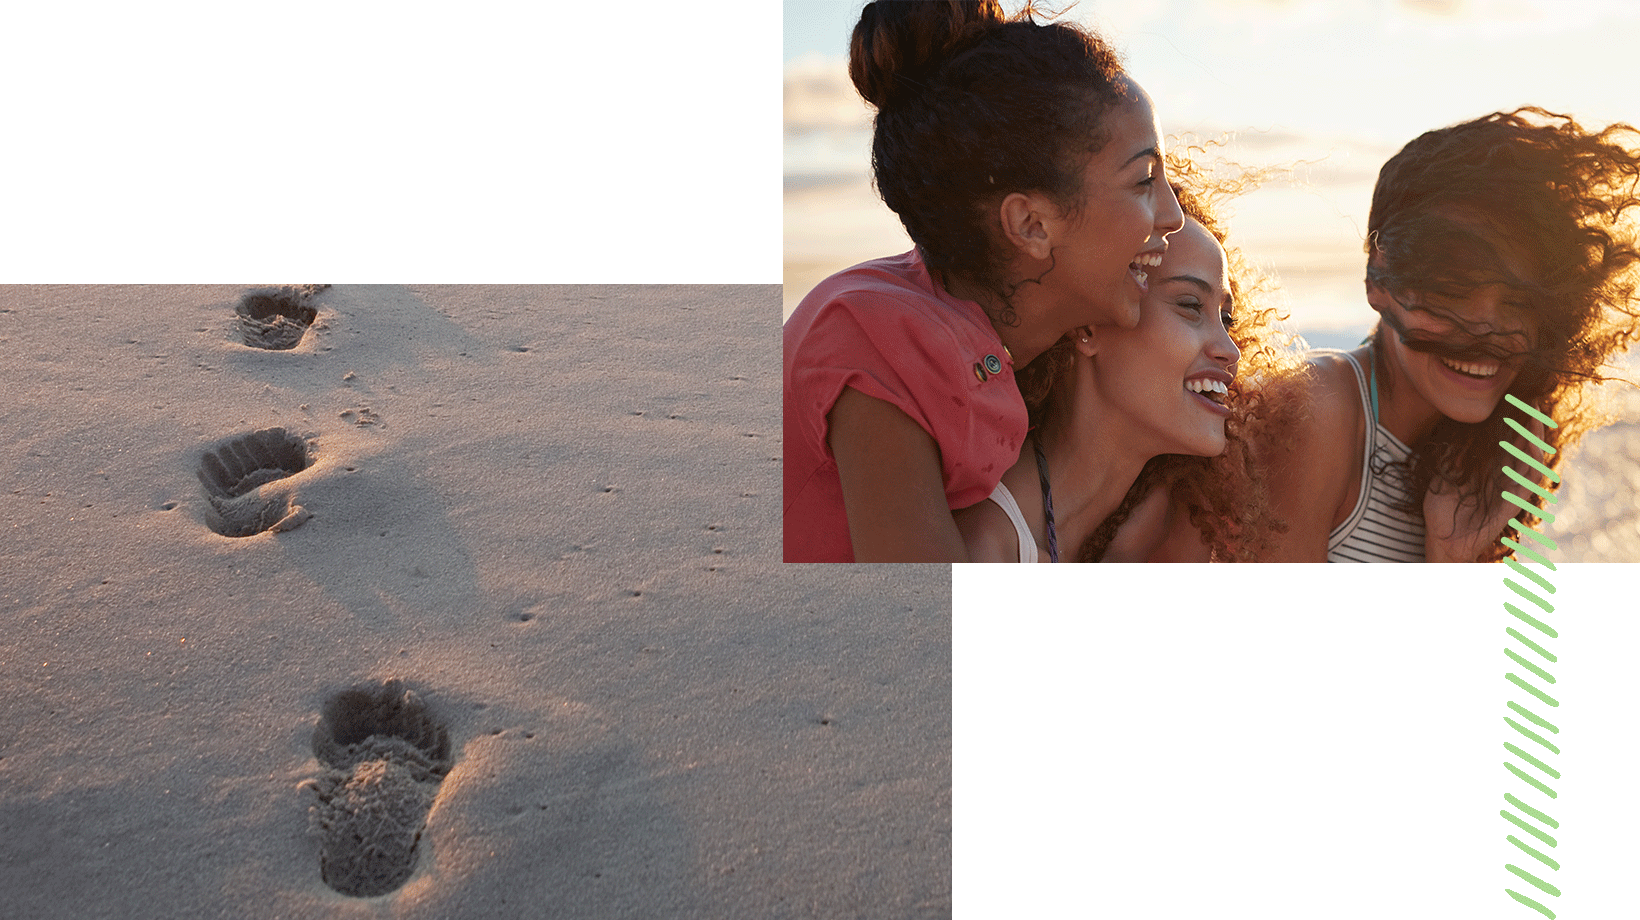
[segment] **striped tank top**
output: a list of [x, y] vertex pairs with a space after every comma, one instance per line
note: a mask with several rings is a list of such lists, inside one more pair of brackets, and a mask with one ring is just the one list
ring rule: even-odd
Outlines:
[[1351, 513], [1329, 536], [1327, 562], [1425, 562], [1425, 526], [1420, 510], [1409, 514], [1398, 507], [1408, 494], [1403, 467], [1388, 465], [1406, 461], [1411, 449], [1378, 423], [1375, 389], [1370, 392], [1367, 376], [1352, 354], [1343, 352], [1355, 373], [1362, 400], [1364, 417], [1370, 419], [1365, 440], [1357, 502]]

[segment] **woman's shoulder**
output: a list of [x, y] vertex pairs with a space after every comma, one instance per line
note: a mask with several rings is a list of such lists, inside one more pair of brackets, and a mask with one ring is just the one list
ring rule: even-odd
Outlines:
[[1302, 412], [1280, 424], [1265, 424], [1259, 429], [1263, 437], [1255, 441], [1254, 453], [1267, 469], [1272, 511], [1288, 526], [1285, 532], [1273, 538], [1263, 558], [1269, 561], [1324, 561], [1329, 535], [1358, 483], [1364, 414], [1354, 368], [1344, 352], [1312, 352], [1306, 355]]
[[1347, 492], [1359, 462], [1359, 449], [1364, 431], [1365, 416], [1360, 378], [1349, 354], [1342, 351], [1327, 350], [1308, 353], [1305, 358], [1310, 367], [1306, 418], [1298, 427], [1293, 440], [1294, 458], [1288, 469], [1310, 484], [1305, 491], [1317, 493]]
[[1352, 428], [1361, 416], [1361, 386], [1356, 364], [1352, 361], [1349, 353], [1341, 350], [1323, 349], [1309, 352], [1304, 358], [1309, 366], [1309, 402], [1311, 421], [1320, 429]]
[[915, 249], [901, 254], [871, 260], [854, 265], [826, 277], [802, 298], [793, 318], [807, 312], [815, 312], [835, 303], [846, 305], [883, 299], [914, 307], [922, 305], [936, 297], [932, 280]]
[[817, 408], [828, 410], [839, 386], [853, 386], [865, 394], [894, 404], [918, 421], [948, 449], [974, 434], [996, 440], [995, 427], [1005, 427], [1015, 452], [1024, 431], [1025, 409], [1007, 369], [1012, 359], [979, 305], [951, 297], [935, 284], [915, 252], [865, 263], [828, 278], [813, 290], [784, 326], [785, 384], [788, 392], [803, 390]]
[[[1021, 562], [1020, 534], [1015, 519], [1003, 506], [1003, 502], [1011, 502], [1025, 522], [1041, 521], [1042, 511], [1039, 493], [1023, 487], [1019, 470], [1023, 468], [1021, 460], [1006, 473], [989, 498], [953, 513], [971, 558], [975, 562]], [[1009, 488], [1010, 479], [1015, 488]], [[1027, 531], [1032, 529], [1027, 522]]]
[[968, 551], [970, 560], [974, 562], [1019, 562], [1019, 549], [1016, 531], [1010, 518], [994, 499], [987, 498], [971, 506], [954, 512], [954, 519]]
[[1351, 360], [1344, 351], [1318, 350], [1305, 354], [1306, 370], [1297, 377], [1303, 392], [1290, 401], [1295, 407], [1279, 413], [1278, 425], [1267, 421], [1258, 425], [1257, 448], [1266, 462], [1282, 469], [1283, 475], [1278, 479], [1310, 495], [1318, 485], [1334, 481], [1355, 465], [1354, 450], [1363, 428], [1360, 388]]
[[951, 296], [938, 285], [915, 249], [906, 253], [861, 263], [827, 277], [806, 295], [785, 323], [786, 340], [802, 339], [837, 325], [857, 327], [886, 338], [946, 334], [955, 340], [995, 338], [988, 318], [978, 304]]

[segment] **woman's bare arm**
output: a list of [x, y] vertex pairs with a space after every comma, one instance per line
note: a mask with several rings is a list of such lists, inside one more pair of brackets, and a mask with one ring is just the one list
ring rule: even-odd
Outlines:
[[893, 405], [846, 386], [828, 415], [828, 442], [837, 463], [855, 560], [861, 562], [967, 562], [970, 558], [946, 500], [939, 446], [915, 421]]

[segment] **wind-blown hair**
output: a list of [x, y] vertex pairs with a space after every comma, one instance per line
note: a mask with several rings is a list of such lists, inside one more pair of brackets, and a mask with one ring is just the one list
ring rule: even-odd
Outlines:
[[[1523, 359], [1509, 392], [1557, 422], [1542, 438], [1556, 450], [1544, 463], [1554, 469], [1567, 449], [1606, 420], [1593, 407], [1588, 384], [1606, 379], [1601, 371], [1640, 338], [1635, 219], [1640, 212], [1640, 131], [1622, 122], [1593, 133], [1568, 116], [1524, 106], [1426, 133], [1409, 143], [1383, 166], [1375, 188], [1368, 223], [1368, 281], [1383, 289], [1403, 309], [1437, 317], [1449, 331], [1437, 335], [1408, 329], [1400, 317], [1385, 309], [1375, 335], [1379, 380], [1387, 382], [1385, 336], [1398, 333], [1408, 348], [1459, 361]], [[1500, 470], [1508, 458], [1497, 442], [1516, 440], [1504, 417], [1522, 415], [1502, 400], [1486, 421], [1468, 425], [1443, 417], [1407, 461], [1409, 511], [1420, 511], [1424, 493], [1437, 474], [1454, 483], [1467, 498], [1499, 494], [1510, 484]], [[1536, 338], [1529, 346], [1525, 332], [1467, 323], [1439, 304], [1489, 284], [1505, 285], [1506, 301], [1536, 321]], [[1517, 517], [1529, 525], [1536, 517], [1523, 510]]]
[[[1230, 241], [1218, 210], [1229, 200], [1259, 185], [1264, 174], [1242, 169], [1228, 175], [1199, 166], [1205, 147], [1172, 147], [1166, 156], [1170, 182], [1185, 215], [1204, 226], [1225, 250], [1233, 317], [1228, 333], [1241, 352], [1235, 378], [1224, 401], [1232, 415], [1225, 421], [1226, 449], [1217, 458], [1168, 453], [1149, 460], [1117, 508], [1079, 547], [1077, 562], [1099, 562], [1117, 532], [1140, 502], [1157, 487], [1169, 490], [1211, 549], [1214, 562], [1258, 559], [1271, 537], [1286, 530], [1286, 525], [1274, 517], [1266, 475], [1253, 450], [1290, 441], [1293, 426], [1308, 408], [1307, 368], [1290, 337], [1275, 328], [1276, 321], [1285, 319], [1271, 302], [1276, 285], [1269, 275], [1250, 263]], [[1073, 342], [1068, 335], [1015, 374], [1034, 430], [1046, 419], [1077, 358]]]
[[1029, 2], [1017, 15], [1006, 17], [998, 0], [941, 0], [937, 2], [876, 1], [866, 5], [851, 37], [850, 77], [865, 100], [876, 108], [872, 153], [876, 187], [886, 204], [896, 213], [932, 271], [967, 280], [997, 295], [1004, 305], [999, 321], [1016, 323], [1009, 302], [1022, 281], [1010, 284], [1004, 274], [1013, 254], [1004, 248], [996, 206], [1014, 192], [1040, 192], [1074, 216], [1084, 202], [1083, 168], [1110, 138], [1103, 124], [1106, 112], [1130, 96], [1117, 55], [1097, 35], [1073, 23], [1035, 23], [1039, 11]]

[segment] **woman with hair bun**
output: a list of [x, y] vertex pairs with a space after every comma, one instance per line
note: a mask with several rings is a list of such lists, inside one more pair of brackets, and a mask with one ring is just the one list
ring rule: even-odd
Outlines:
[[784, 556], [787, 561], [966, 561], [968, 553], [951, 512], [984, 500], [1019, 456], [1028, 421], [1013, 374], [1075, 327], [1137, 324], [1148, 276], [1184, 219], [1165, 175], [1161, 137], [1151, 103], [1099, 37], [1071, 23], [1035, 23], [1031, 6], [1007, 17], [996, 0], [867, 3], [853, 34], [849, 73], [864, 98], [877, 109], [872, 154], [877, 189], [917, 246], [909, 253], [865, 263], [828, 278], [806, 297], [784, 326]]
[[1216, 209], [1226, 200], [1259, 183], [1250, 171], [1232, 179], [1210, 176], [1175, 150], [1168, 153], [1175, 191], [1187, 219], [1151, 278], [1136, 328], [1088, 327], [1073, 331], [1019, 372], [1019, 384], [1033, 423], [1027, 447], [988, 500], [958, 512], [957, 520], [975, 562], [1234, 561], [1247, 558], [1281, 525], [1270, 518], [1268, 491], [1251, 454], [1250, 440], [1263, 428], [1291, 422], [1302, 410], [1301, 361], [1274, 327], [1277, 309], [1267, 303], [1272, 281], [1231, 246]]
[[1500, 497], [1506, 488], [1538, 508], [1545, 500], [1506, 479], [1505, 464], [1532, 476], [1499, 442], [1534, 451], [1505, 421], [1528, 419], [1503, 398], [1508, 393], [1558, 424], [1536, 435], [1555, 451], [1541, 462], [1552, 470], [1572, 444], [1603, 421], [1584, 398], [1604, 367], [1640, 338], [1635, 221], [1640, 212], [1640, 132], [1623, 123], [1590, 132], [1568, 116], [1527, 106], [1424, 133], [1384, 164], [1375, 187], [1368, 224], [1365, 296], [1381, 320], [1368, 342], [1351, 352], [1320, 352], [1312, 355], [1311, 418], [1260, 449], [1271, 462], [1277, 512], [1290, 525], [1269, 556], [1274, 561], [1495, 561], [1507, 554], [1499, 539], [1513, 516], [1529, 526], [1535, 517]]

